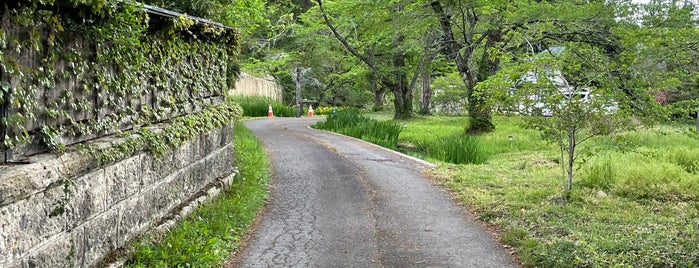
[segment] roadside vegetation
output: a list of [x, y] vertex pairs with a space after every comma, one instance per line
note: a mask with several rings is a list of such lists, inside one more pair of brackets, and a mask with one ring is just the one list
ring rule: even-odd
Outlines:
[[316, 123], [313, 127], [318, 129], [329, 130], [365, 140], [395, 150], [399, 135], [403, 128], [399, 123], [385, 120], [381, 121], [362, 115], [360, 111], [356, 109], [343, 109], [338, 111], [332, 112], [327, 116], [326, 120]]
[[262, 146], [249, 130], [240, 123], [236, 123], [234, 142], [236, 150], [235, 159], [240, 172], [236, 177], [234, 183], [213, 200], [202, 205], [165, 234], [148, 236], [135, 243], [135, 251], [131, 259], [127, 262], [126, 267], [216, 267], [221, 266], [231, 253], [236, 251], [241, 244], [241, 239], [247, 232], [265, 201], [267, 194], [267, 186], [270, 176], [270, 169], [267, 156]]
[[243, 109], [243, 117], [264, 117], [268, 116], [268, 111], [270, 103], [273, 109], [274, 116], [279, 117], [295, 117], [295, 108], [290, 106], [286, 105], [279, 101], [268, 97], [250, 96], [234, 96], [229, 97], [229, 101], [231, 101], [240, 104]]
[[[513, 247], [524, 266], [553, 267], [693, 267], [699, 264], [699, 136], [690, 125], [659, 125], [593, 138], [579, 149], [581, 153], [571, 196], [567, 201], [562, 196], [566, 179], [560, 163], [560, 151], [556, 144], [547, 142], [539, 131], [526, 128], [521, 117], [495, 116], [494, 121], [498, 127], [493, 132], [479, 136], [463, 136], [463, 125], [468, 123], [468, 117], [429, 116], [395, 123], [405, 124], [398, 139], [398, 150], [440, 164], [432, 173], [438, 183], [444, 186], [479, 219], [495, 229], [502, 243]], [[441, 157], [453, 150], [466, 154], [475, 148], [475, 156], [485, 160], [471, 164], [453, 164]], [[471, 143], [455, 144], [450, 142], [458, 137]]]

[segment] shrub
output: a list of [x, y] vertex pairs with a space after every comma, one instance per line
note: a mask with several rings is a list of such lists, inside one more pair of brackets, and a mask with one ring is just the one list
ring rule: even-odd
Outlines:
[[693, 99], [691, 100], [685, 100], [676, 102], [671, 104], [664, 107], [664, 110], [671, 120], [682, 122], [693, 121], [689, 119], [696, 118], [697, 112], [697, 108], [699, 105], [699, 100]]
[[342, 109], [329, 114], [326, 120], [316, 123], [314, 127], [320, 129], [329, 130], [365, 140], [388, 148], [395, 149], [397, 144], [398, 138], [403, 128], [400, 124], [392, 121], [379, 121], [363, 116], [359, 110], [355, 109]]
[[229, 98], [229, 102], [230, 101], [238, 103], [242, 107], [244, 112], [243, 116], [252, 117], [262, 117], [267, 116], [268, 112], [268, 108], [269, 104], [272, 104], [274, 116], [281, 117], [295, 117], [295, 108], [285, 105], [279, 101], [273, 99], [268, 97], [252, 96], [233, 96]]
[[[368, 117], [363, 116], [359, 110], [355, 109], [343, 109], [330, 114], [325, 121], [318, 122], [315, 126], [318, 128], [327, 130], [336, 131], [346, 128], [359, 125], [364, 122], [370, 120]], [[360, 138], [354, 135], [350, 135], [358, 138]]]

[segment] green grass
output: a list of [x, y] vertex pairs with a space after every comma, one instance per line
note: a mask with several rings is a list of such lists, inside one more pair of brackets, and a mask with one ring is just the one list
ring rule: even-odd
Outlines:
[[519, 258], [525, 266], [534, 267], [699, 267], [699, 135], [687, 130], [686, 126], [659, 126], [591, 139], [580, 147], [571, 199], [566, 203], [562, 197], [564, 182], [560, 160], [560, 154], [555, 145], [545, 142], [538, 131], [523, 128], [521, 117], [494, 117], [496, 131], [478, 137], [475, 145], [450, 145], [454, 147], [474, 147], [483, 152], [487, 159], [470, 164], [452, 164], [432, 151], [449, 150], [446, 140], [462, 137], [469, 118], [461, 117], [430, 116], [399, 122], [406, 125], [398, 140], [398, 150], [438, 163], [439, 167], [432, 172], [433, 176], [480, 219], [496, 229], [501, 242], [514, 247]]
[[264, 149], [252, 133], [241, 124], [236, 122], [234, 142], [236, 150], [235, 159], [241, 173], [236, 177], [232, 186], [225, 190], [213, 200], [202, 205], [191, 214], [179, 223], [169, 232], [160, 237], [147, 237], [135, 243], [135, 249], [132, 259], [125, 265], [129, 267], [219, 267], [230, 256], [230, 252], [237, 250], [243, 237], [254, 220], [257, 213], [265, 201], [267, 194], [267, 185], [270, 175], [269, 163]]
[[[564, 203], [561, 198], [563, 183], [561, 167], [557, 164], [559, 153], [553, 145], [543, 142], [537, 132], [521, 128], [517, 118], [496, 117], [496, 131], [479, 138], [489, 156], [487, 163], [479, 165], [456, 165], [443, 163], [433, 172], [435, 177], [482, 220], [496, 227], [502, 242], [514, 246], [521, 261], [527, 266], [551, 267], [696, 267], [699, 263], [699, 176], [696, 170], [699, 151], [699, 139], [678, 129], [666, 126], [639, 130], [591, 140], [583, 149], [574, 182], [574, 191], [570, 202]], [[467, 119], [439, 118], [423, 118], [408, 122], [408, 127], [399, 140], [406, 142], [428, 139], [433, 130], [442, 130], [432, 136], [450, 135], [463, 129]], [[508, 138], [514, 136], [511, 145]]]
[[488, 157], [480, 142], [478, 137], [468, 135], [458, 134], [458, 135], [437, 139], [430, 142], [424, 142], [425, 147], [424, 151], [429, 156], [444, 162], [459, 164], [480, 164], [485, 162]]
[[365, 140], [385, 147], [395, 149], [399, 135], [403, 128], [401, 124], [388, 120], [378, 121], [363, 115], [359, 110], [353, 109], [340, 109], [328, 115], [325, 121], [318, 122], [312, 126], [315, 128], [332, 131], [340, 133]]
[[504, 153], [524, 151], [549, 149], [551, 146], [542, 141], [539, 132], [518, 127], [523, 123], [518, 117], [495, 117], [495, 123], [498, 127], [495, 132], [476, 137], [465, 136], [465, 129], [468, 124], [468, 117], [432, 116], [428, 117], [419, 117], [406, 121], [400, 121], [406, 126], [399, 137], [398, 142], [398, 149], [405, 153], [430, 160], [460, 164], [464, 163], [473, 164], [485, 163], [490, 156]]
[[268, 97], [248, 96], [233, 96], [229, 97], [229, 101], [235, 102], [241, 105], [244, 112], [243, 116], [250, 117], [263, 117], [268, 116], [268, 110], [270, 103], [273, 108], [273, 112], [274, 116], [279, 117], [294, 117], [296, 112], [295, 108], [290, 106], [285, 105], [278, 101]]

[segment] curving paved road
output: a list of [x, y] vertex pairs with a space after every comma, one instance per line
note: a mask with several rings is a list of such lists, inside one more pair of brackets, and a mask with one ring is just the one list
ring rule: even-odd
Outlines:
[[235, 264], [241, 267], [515, 267], [511, 256], [491, 238], [489, 234], [465, 215], [458, 206], [453, 205], [445, 192], [427, 182], [422, 176], [425, 164], [361, 141], [343, 136], [311, 129], [305, 127], [320, 119], [275, 118], [244, 122], [262, 140], [272, 160], [274, 178], [270, 190], [270, 199], [257, 231], [246, 249], [240, 254]]

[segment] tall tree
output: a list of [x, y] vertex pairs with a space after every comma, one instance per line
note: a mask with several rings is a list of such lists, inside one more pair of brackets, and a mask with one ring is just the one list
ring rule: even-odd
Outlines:
[[420, 92], [418, 113], [422, 115], [427, 115], [431, 114], [431, 100], [433, 95], [432, 86], [433, 66], [433, 62], [436, 58], [438, 53], [437, 49], [439, 45], [438, 41], [439, 37], [439, 32], [430, 30], [423, 34], [422, 38], [423, 42], [423, 53], [419, 68]]
[[[480, 95], [474, 90], [477, 83], [497, 71], [498, 61], [490, 57], [491, 48], [500, 41], [502, 34], [496, 27], [480, 31], [481, 18], [477, 12], [481, 11], [481, 6], [477, 6], [474, 1], [433, 1], [429, 4], [439, 19], [442, 30], [443, 52], [447, 57], [455, 62], [460, 75], [466, 86], [468, 102], [468, 112], [471, 120], [467, 132], [474, 134], [491, 131], [495, 128], [491, 120], [490, 109], [486, 106], [485, 96]], [[482, 53], [480, 64], [476, 64], [476, 50], [482, 46], [486, 45], [481, 49]], [[460, 36], [455, 33], [454, 28], [460, 29]]]
[[416, 34], [424, 31], [425, 23], [416, 16], [416, 9], [421, 8], [408, 1], [390, 1], [386, 2], [374, 1], [353, 1], [331, 2], [334, 10], [342, 14], [331, 17], [322, 0], [316, 0], [321, 17], [335, 37], [350, 54], [363, 62], [382, 86], [392, 91], [394, 97], [395, 119], [402, 119], [411, 117], [413, 112], [413, 91], [418, 72], [414, 71], [411, 79], [408, 70], [416, 70], [420, 56], [420, 49], [416, 45]]
[[433, 0], [428, 3], [439, 20], [442, 31], [443, 51], [445, 56], [454, 61], [460, 75], [466, 86], [468, 103], [468, 110], [471, 121], [466, 132], [476, 134], [491, 131], [494, 127], [491, 117], [491, 108], [488, 101], [490, 92], [487, 88], [476, 89], [477, 84], [498, 72], [503, 58], [510, 59], [525, 48], [525, 40], [535, 44], [539, 51], [553, 43], [578, 40], [604, 46], [606, 50], [616, 50], [617, 44], [610, 37], [608, 25], [614, 18], [613, 8], [610, 13], [602, 1], [546, 1], [510, 0], [477, 1], [457, 0]]

